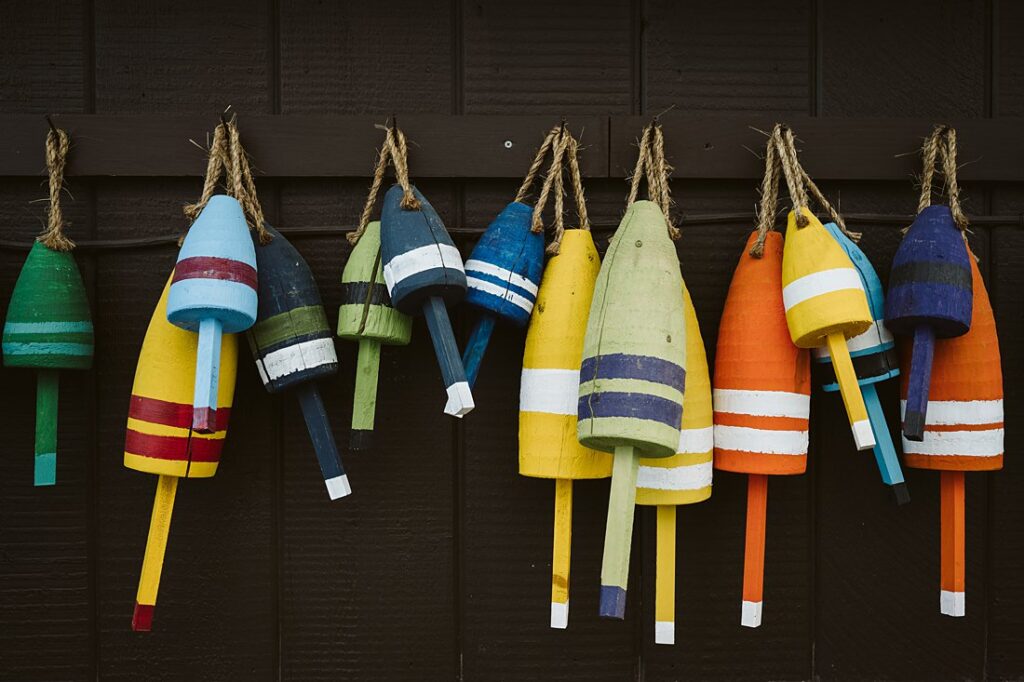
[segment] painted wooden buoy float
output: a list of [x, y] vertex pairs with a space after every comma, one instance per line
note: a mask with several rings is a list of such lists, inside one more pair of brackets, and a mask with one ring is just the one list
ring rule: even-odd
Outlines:
[[178, 478], [211, 478], [217, 470], [232, 405], [237, 365], [237, 337], [232, 334], [221, 335], [219, 352], [218, 406], [212, 433], [199, 433], [193, 427], [193, 399], [198, 337], [168, 322], [166, 310], [174, 275], [167, 281], [151, 319], [141, 348], [129, 405], [124, 452], [124, 465], [131, 469], [159, 476], [132, 622], [132, 630], [147, 631], [151, 629], [177, 486]]
[[3, 361], [7, 367], [35, 368], [37, 373], [36, 414], [33, 478], [35, 486], [54, 485], [56, 481], [57, 435], [59, 392], [59, 371], [67, 369], [87, 369], [91, 367], [94, 347], [93, 328], [86, 291], [74, 257], [69, 251], [57, 251], [37, 241], [33, 246], [20, 272], [10, 299], [2, 339]]
[[686, 375], [679, 443], [674, 456], [662, 458], [640, 458], [637, 478], [636, 505], [657, 507], [656, 516], [655, 643], [675, 644], [675, 602], [677, 513], [676, 506], [703, 502], [712, 494], [713, 424], [711, 383], [705, 349], [692, 299], [684, 283], [683, 288], [686, 331]]
[[749, 252], [757, 241], [757, 231], [751, 234], [733, 276], [720, 323], [715, 362], [713, 399], [714, 409], [714, 467], [720, 470], [748, 474], [748, 486], [741, 617], [742, 626], [759, 627], [763, 609], [763, 585], [768, 476], [805, 473], [809, 438], [810, 384], [811, 379], [809, 352], [794, 345], [789, 334], [782, 291], [783, 238], [779, 232], [766, 232], [762, 257], [751, 256]]
[[901, 243], [893, 261], [885, 310], [886, 325], [895, 334], [913, 336], [913, 345], [908, 382], [907, 407], [903, 422], [903, 434], [907, 440], [921, 441], [925, 432], [935, 343], [935, 338], [953, 338], [967, 333], [972, 319], [972, 283], [971, 268], [962, 232], [957, 227], [949, 207], [935, 204], [920, 211]]
[[[825, 223], [825, 228], [847, 254], [857, 271], [865, 290], [873, 322], [867, 331], [846, 341], [866, 407], [875, 440], [874, 455], [884, 483], [891, 488], [898, 504], [904, 504], [910, 501], [909, 494], [875, 385], [880, 382], [899, 375], [899, 360], [893, 336], [884, 323], [884, 295], [882, 283], [866, 255], [834, 222]], [[817, 381], [826, 392], [835, 392], [839, 389], [828, 348], [822, 347], [813, 350], [814, 366]]]
[[[968, 253], [968, 265], [971, 271], [973, 304], [969, 331], [961, 336], [937, 341], [934, 346], [927, 414], [921, 441], [903, 438], [904, 461], [908, 467], [940, 470], [941, 550], [940, 612], [950, 616], [965, 616], [965, 516], [964, 473], [970, 471], [994, 471], [1002, 468], [1004, 449], [1003, 383], [999, 346], [994, 316], [985, 285], [974, 257]], [[904, 419], [910, 410], [909, 395], [914, 385], [914, 377], [903, 374], [902, 385]], [[909, 344], [903, 347], [905, 358], [910, 349]], [[915, 335], [914, 354], [918, 351]]]
[[384, 277], [393, 306], [400, 311], [410, 315], [422, 313], [425, 317], [447, 392], [447, 399], [444, 412], [461, 418], [473, 409], [474, 403], [445, 304], [455, 304], [465, 294], [467, 283], [462, 259], [436, 211], [415, 187], [411, 189], [419, 208], [403, 208], [403, 188], [397, 184], [389, 189], [384, 198], [381, 222], [381, 253]]
[[860, 276], [850, 259], [815, 216], [804, 206], [799, 211], [806, 224], [800, 227], [796, 211], [789, 212], [783, 260], [783, 296], [788, 326], [793, 343], [801, 348], [813, 348], [824, 345], [828, 348], [857, 449], [862, 450], [875, 447], [875, 440], [846, 341], [867, 331], [873, 322]]
[[577, 429], [580, 442], [585, 446], [614, 453], [613, 469], [601, 575], [600, 616], [624, 618], [639, 457], [669, 457], [677, 453], [681, 423], [686, 360], [685, 315], [679, 264], [662, 209], [652, 201], [636, 201], [629, 206], [610, 244], [598, 277], [587, 326], [581, 369]]
[[332, 335], [314, 277], [305, 260], [292, 244], [268, 224], [264, 228], [274, 238], [262, 246], [254, 234], [256, 261], [259, 272], [258, 312], [256, 321], [246, 334], [263, 386], [271, 393], [287, 390], [294, 391], [300, 405], [330, 499], [347, 496], [351, 490], [317, 385], [316, 380], [337, 374], [338, 361]]
[[370, 449], [375, 417], [381, 345], [407, 345], [411, 340], [412, 322], [410, 317], [394, 309], [385, 283], [381, 261], [381, 230], [379, 220], [369, 223], [350, 254], [342, 275], [342, 302], [339, 308], [337, 335], [341, 338], [358, 342], [358, 349], [350, 440], [352, 450]]
[[544, 236], [542, 231], [532, 232], [533, 207], [515, 200], [506, 206], [491, 223], [475, 247], [465, 265], [467, 284], [466, 303], [480, 310], [480, 315], [473, 328], [462, 357], [470, 388], [475, 384], [481, 363], [496, 322], [503, 321], [517, 327], [523, 327], [528, 324], [537, 294], [544, 265]]
[[550, 627], [564, 629], [568, 623], [572, 520], [573, 480], [606, 478], [611, 475], [612, 458], [608, 453], [582, 446], [577, 439], [577, 412], [581, 363], [587, 322], [600, 265], [600, 259], [590, 231], [580, 229], [565, 231], [559, 253], [550, 259], [544, 271], [527, 334], [521, 379], [519, 415], [519, 471], [521, 475], [555, 480]]
[[254, 248], [241, 204], [234, 198], [223, 194], [211, 197], [189, 230], [180, 249], [167, 304], [167, 319], [175, 325], [198, 334], [195, 392], [193, 399], [193, 429], [199, 433], [211, 433], [215, 430], [218, 390], [220, 339], [223, 333], [245, 332], [254, 322], [257, 314], [257, 272]]

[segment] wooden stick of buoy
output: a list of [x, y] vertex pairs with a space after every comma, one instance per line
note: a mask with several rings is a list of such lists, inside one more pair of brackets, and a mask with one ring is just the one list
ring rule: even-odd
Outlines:
[[763, 474], [748, 474], [748, 481], [743, 582], [743, 593], [741, 615], [741, 625], [748, 627], [759, 627], [761, 623], [763, 598], [764, 563], [766, 539], [766, 524], [768, 477]]
[[54, 369], [39, 369], [37, 375], [36, 416], [34, 462], [34, 486], [54, 485], [56, 481], [56, 457], [59, 391], [59, 372]]
[[676, 505], [657, 505], [657, 520], [655, 621], [655, 641], [660, 644], [675, 644], [675, 604], [676, 560]]
[[854, 435], [856, 445], [860, 450], [873, 448], [876, 444], [869, 420], [861, 389], [858, 382], [846, 341], [845, 335], [841, 332], [827, 334], [827, 344], [832, 360], [845, 409]]
[[152, 624], [174, 505], [178, 480], [177, 476], [159, 475], [158, 481], [136, 599], [132, 620], [132, 631], [151, 631]]
[[940, 612], [945, 615], [960, 617], [965, 615], [965, 482], [963, 471], [942, 471], [940, 475], [941, 509], [941, 575]]
[[555, 484], [554, 520], [552, 570], [551, 613], [550, 627], [563, 630], [567, 627], [569, 600], [569, 589], [573, 501], [573, 484], [571, 479], [557, 478]]
[[601, 586], [599, 612], [602, 617], [624, 618], [635, 505], [636, 482], [639, 465], [639, 459], [634, 452], [635, 448], [628, 445], [615, 446], [606, 525], [600, 582]]

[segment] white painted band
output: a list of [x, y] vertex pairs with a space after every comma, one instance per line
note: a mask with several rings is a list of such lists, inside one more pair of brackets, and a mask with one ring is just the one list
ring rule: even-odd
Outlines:
[[17, 322], [7, 321], [2, 328], [5, 333], [17, 334], [26, 333], [85, 333], [94, 331], [91, 321], [54, 321], [32, 322]]
[[351, 489], [347, 475], [343, 475], [324, 480], [331, 500], [338, 499], [347, 496], [351, 494]]
[[714, 429], [715, 448], [720, 449], [779, 455], [790, 455], [801, 456], [807, 453], [809, 440], [808, 431], [781, 431], [743, 427], [716, 425]]
[[448, 400], [444, 409], [444, 413], [460, 418], [474, 409], [475, 405], [468, 382], [458, 382], [446, 388]]
[[801, 303], [817, 296], [839, 291], [853, 289], [863, 292], [863, 285], [859, 275], [853, 267], [832, 269], [815, 272], [795, 280], [786, 285], [783, 290], [784, 305], [786, 312]]
[[940, 593], [940, 612], [944, 615], [956, 617], [961, 617], [965, 616], [965, 593], [942, 590]]
[[545, 369], [523, 369], [521, 377], [520, 402], [519, 412], [535, 412], [576, 416], [578, 410], [579, 370]]
[[[951, 401], [940, 401], [930, 400], [927, 407], [926, 426], [937, 425], [968, 425], [1001, 424], [1004, 420], [1003, 400]], [[906, 400], [901, 400], [901, 416], [905, 414]]]
[[686, 453], [697, 454], [709, 452], [714, 448], [714, 437], [713, 426], [708, 427], [692, 429], [681, 429], [679, 444], [677, 449], [677, 453]]
[[[887, 343], [894, 343], [894, 338], [881, 321], [877, 319], [865, 332], [847, 340], [847, 348], [852, 353], [877, 347]], [[812, 350], [813, 355], [817, 358], [831, 358], [827, 345], [823, 345]]]
[[857, 449], [862, 450], [873, 448], [876, 443], [872, 428], [869, 420], [862, 420], [852, 423], [851, 427]]
[[926, 428], [923, 437], [923, 441], [917, 442], [903, 438], [903, 450], [905, 454], [936, 456], [995, 457], [1004, 453], [1004, 428], [997, 428], [975, 431], [931, 431]]
[[762, 612], [763, 602], [753, 602], [743, 600], [741, 610], [741, 626], [755, 628], [761, 626], [762, 616]]
[[568, 621], [568, 610], [569, 606], [568, 602], [565, 603], [551, 602], [551, 608], [550, 627], [556, 629], [566, 629]]
[[536, 296], [538, 289], [537, 285], [527, 278], [508, 270], [487, 262], [475, 259], [471, 259], [465, 262], [465, 269], [468, 271], [476, 271], [497, 277], [529, 292]]
[[337, 363], [337, 358], [333, 340], [329, 338], [320, 338], [303, 342], [274, 351], [266, 355], [262, 360], [257, 362], [261, 377], [266, 382], [267, 378], [275, 380], [293, 373], [327, 364]]
[[467, 284], [468, 288], [473, 289], [487, 293], [509, 302], [525, 311], [528, 315], [532, 312], [534, 302], [511, 290], [489, 281], [477, 278], [470, 275], [467, 278]]
[[675, 625], [674, 621], [655, 621], [655, 644], [673, 645], [675, 642]]
[[800, 419], [809, 419], [810, 395], [790, 392], [729, 389], [713, 389], [713, 405], [715, 411], [728, 413], [770, 417], [786, 417]]
[[393, 289], [396, 283], [421, 272], [443, 267], [463, 271], [463, 266], [460, 253], [454, 245], [434, 243], [419, 247], [395, 256], [383, 266], [383, 274], [390, 293]]
[[712, 485], [713, 467], [712, 461], [703, 463], [673, 467], [639, 466], [638, 470], [636, 486], [644, 489], [679, 491], [688, 490], [698, 490]]

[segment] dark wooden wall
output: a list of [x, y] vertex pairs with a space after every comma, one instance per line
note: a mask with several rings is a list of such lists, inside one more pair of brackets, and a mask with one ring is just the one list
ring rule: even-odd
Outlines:
[[[385, 350], [381, 373], [378, 449], [346, 460], [355, 493], [343, 502], [328, 503], [295, 402], [266, 396], [243, 352], [230, 437], [218, 476], [181, 486], [153, 633], [132, 634], [129, 624], [155, 480], [122, 467], [123, 429], [137, 352], [156, 298], [175, 257], [173, 246], [80, 252], [97, 329], [96, 369], [62, 377], [59, 480], [55, 488], [31, 488], [34, 383], [29, 372], [0, 369], [0, 678], [7, 680], [330, 680], [1021, 679], [1024, 675], [1024, 470], [1019, 457], [1024, 416], [1024, 230], [1008, 224], [978, 226], [971, 237], [998, 313], [1006, 377], [1007, 469], [967, 477], [968, 616], [957, 620], [938, 615], [938, 479], [934, 473], [907, 471], [912, 505], [893, 508], [868, 454], [853, 452], [837, 396], [815, 396], [811, 468], [806, 476], [772, 481], [768, 531], [765, 621], [758, 631], [738, 626], [745, 480], [717, 473], [713, 499], [680, 512], [677, 646], [653, 645], [653, 511], [638, 513], [631, 605], [625, 623], [597, 620], [596, 599], [607, 481], [577, 485], [571, 627], [563, 632], [548, 629], [552, 484], [516, 476], [517, 397], [523, 334], [507, 330], [492, 344], [476, 392], [477, 410], [461, 422], [440, 417], [438, 371], [421, 321], [410, 347]], [[667, 108], [733, 116], [916, 117], [927, 120], [1024, 116], [1024, 9], [1010, 0], [673, 2], [394, 0], [382, 4], [309, 0], [135, 2], [124, 0], [0, 2], [0, 113], [193, 114], [214, 117], [227, 104], [246, 114], [499, 114], [649, 115]], [[184, 226], [180, 205], [199, 195], [199, 178], [95, 177], [70, 178], [72, 234], [83, 241], [177, 234]], [[750, 222], [688, 226], [678, 250], [710, 351], [731, 273]], [[269, 218], [280, 226], [354, 223], [368, 184], [365, 178], [262, 178], [258, 189]], [[418, 183], [450, 225], [483, 227], [514, 192], [516, 180], [440, 179]], [[917, 203], [909, 178], [823, 183], [845, 212], [908, 214]], [[0, 237], [26, 243], [41, 227], [44, 191], [37, 177], [0, 178]], [[756, 200], [756, 181], [688, 179], [673, 183], [674, 197], [686, 213], [749, 212]], [[338, 234], [297, 238], [333, 315], [348, 243]], [[967, 208], [973, 215], [1024, 213], [1024, 183], [967, 182]], [[323, 388], [336, 434], [345, 441], [355, 347], [339, 342], [342, 374]], [[591, 216], [612, 224], [621, 214], [626, 187], [619, 178], [588, 182]], [[898, 224], [863, 225], [865, 250], [884, 274], [899, 239]], [[0, 308], [5, 306], [25, 252], [0, 249]], [[464, 339], [470, 315], [461, 307], [453, 315]], [[895, 385], [882, 392], [895, 421]]]

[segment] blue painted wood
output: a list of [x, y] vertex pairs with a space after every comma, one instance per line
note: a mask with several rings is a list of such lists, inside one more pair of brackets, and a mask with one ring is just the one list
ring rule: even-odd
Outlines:
[[481, 314], [471, 333], [462, 357], [462, 361], [469, 385], [472, 389], [475, 384], [483, 358], [497, 320], [494, 314], [486, 312]]
[[[308, 431], [311, 438], [324, 481], [328, 483], [328, 489], [333, 499], [347, 495], [350, 491], [340, 455], [329, 422], [328, 416], [315, 382], [307, 381], [296, 386], [294, 390], [299, 402]], [[341, 495], [335, 494], [330, 483], [343, 477], [345, 481]]]
[[865, 384], [861, 388], [871, 425], [875, 438], [876, 444], [873, 450], [876, 462], [884, 483], [891, 487], [897, 504], [902, 505], [910, 501], [909, 491], [906, 484], [892, 438], [876, 388], [875, 384]]
[[926, 417], [934, 339], [959, 336], [967, 332], [971, 321], [973, 301], [972, 279], [968, 254], [962, 233], [958, 230], [948, 206], [931, 206], [920, 212], [904, 238], [894, 258], [885, 309], [886, 324], [893, 333], [914, 336], [914, 344], [908, 388], [908, 406], [903, 428], [905, 437], [920, 442]]
[[423, 303], [423, 311], [446, 389], [451, 393], [452, 388], [461, 383], [468, 383], [444, 302], [438, 297], [430, 297]]

